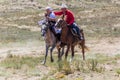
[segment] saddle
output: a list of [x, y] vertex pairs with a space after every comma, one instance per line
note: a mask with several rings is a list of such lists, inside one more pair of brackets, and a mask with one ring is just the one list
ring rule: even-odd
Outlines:
[[69, 30], [72, 32], [73, 36], [78, 36], [76, 29], [72, 28]]
[[70, 25], [68, 26], [67, 26], [70, 31], [71, 32], [73, 36], [78, 37], [79, 35], [77, 33], [76, 29], [71, 27]]
[[83, 29], [80, 29], [80, 34], [79, 36], [76, 30], [77, 29], [71, 28], [70, 28], [70, 30], [73, 36], [81, 40], [81, 38], [82, 40], [84, 35], [83, 34]]

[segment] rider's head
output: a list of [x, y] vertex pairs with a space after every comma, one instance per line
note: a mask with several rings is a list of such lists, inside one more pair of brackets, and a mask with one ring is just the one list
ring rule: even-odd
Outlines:
[[67, 9], [68, 8], [67, 5], [63, 4], [62, 3], [61, 8], [62, 12], [65, 12]]
[[52, 8], [50, 7], [46, 7], [46, 12], [48, 13], [52, 12]]

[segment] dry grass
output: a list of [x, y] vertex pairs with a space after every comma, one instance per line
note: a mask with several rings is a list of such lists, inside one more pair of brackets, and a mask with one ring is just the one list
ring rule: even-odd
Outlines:
[[[46, 65], [41, 65], [40, 63], [43, 59], [43, 54], [41, 57], [41, 50], [43, 50], [43, 44], [44, 42], [40, 35], [40, 29], [38, 26], [37, 21], [42, 19], [43, 17], [44, 11], [44, 7], [48, 6], [52, 6], [57, 11], [63, 1], [55, 0], [57, 1], [51, 0], [50, 0], [46, 3], [45, 1], [41, 0], [33, 0], [35, 1], [31, 2], [28, 0], [10, 0], [12, 1], [6, 0], [0, 0], [0, 48], [5, 47], [6, 48], [10, 47], [14, 47], [14, 50], [10, 50], [6, 52], [0, 52], [3, 53], [10, 53], [7, 57], [3, 59], [4, 58], [0, 57], [1, 62], [0, 63], [0, 77], [4, 77], [5, 79], [9, 79], [13, 80], [16, 78], [23, 80], [31, 79], [32, 80], [65, 80], [85, 80], [83, 79], [94, 80], [96, 79], [101, 80], [119, 80], [120, 71], [119, 66], [120, 57], [119, 53], [120, 47], [116, 44], [120, 41], [115, 39], [119, 39], [120, 35], [120, 18], [119, 20], [120, 9], [118, 3], [113, 3], [109, 0], [74, 0], [68, 1], [70, 0], [64, 0], [64, 1], [74, 13], [75, 15], [76, 21], [80, 27], [84, 29], [84, 31], [86, 38], [86, 42], [89, 47], [89, 44], [92, 49], [90, 49], [94, 51], [86, 52], [86, 61], [83, 61], [81, 55], [76, 54], [75, 59], [72, 63], [67, 62], [69, 61], [64, 61], [64, 60], [58, 63], [56, 54], [54, 54], [55, 62], [51, 64], [49, 57], [48, 57]], [[16, 45], [23, 44], [25, 44], [20, 47], [25, 47], [26, 43], [31, 45], [29, 47], [37, 46], [42, 46], [42, 48], [39, 48], [38, 52], [32, 50], [29, 52], [30, 56], [23, 56], [13, 55], [13, 51], [15, 53], [20, 53], [15, 50]], [[35, 58], [33, 54], [31, 56], [31, 52], [35, 54]], [[34, 43], [37, 41], [39, 43]], [[15, 47], [14, 45], [16, 42]], [[26, 52], [28, 52], [27, 49]], [[37, 8], [39, 7], [40, 9]], [[21, 53], [24, 54], [26, 53]]]
[[[51, 69], [49, 70], [51, 71], [47, 71], [47, 75], [42, 76], [41, 80], [48, 80], [63, 79], [67, 80], [66, 77], [77, 72], [80, 72], [80, 74], [89, 74], [94, 73], [98, 74], [99, 73], [104, 74], [107, 70], [106, 71], [107, 67], [105, 65], [109, 64], [110, 65], [117, 65], [117, 63], [113, 63], [114, 59], [120, 60], [120, 58], [117, 56], [116, 55], [113, 57], [102, 55], [101, 56], [99, 55], [94, 56], [94, 58], [98, 58], [96, 59], [87, 58], [87, 60], [85, 61], [80, 60], [78, 57], [78, 55], [75, 56], [75, 60], [73, 60], [73, 62], [64, 61], [64, 60], [58, 63], [59, 62], [55, 61], [54, 63], [49, 62], [49, 58], [46, 64], [47, 67], [45, 68], [50, 68], [47, 70]], [[3, 67], [7, 70], [12, 69], [12, 73], [7, 73], [6, 75], [3, 74], [5, 73], [1, 73], [2, 77], [3, 75], [6, 76], [8, 75], [7, 74], [13, 75], [16, 74], [18, 74], [17, 71], [24, 72], [25, 73], [21, 73], [24, 75], [29, 76], [36, 76], [41, 77], [42, 71], [45, 71], [41, 69], [43, 68], [38, 68], [36, 67], [43, 66], [39, 63], [43, 60], [43, 57], [42, 56], [38, 57], [34, 57], [30, 56], [32, 57], [24, 56], [22, 57], [9, 54], [5, 59], [0, 62], [1, 67]], [[112, 72], [119, 76], [119, 67], [118, 69], [114, 68], [111, 69], [115, 72]], [[78, 79], [83, 79], [83, 76], [79, 77], [81, 78], [75, 78]], [[57, 60], [57, 56], [54, 56], [55, 60], [56, 60]], [[88, 56], [90, 56], [89, 54]]]

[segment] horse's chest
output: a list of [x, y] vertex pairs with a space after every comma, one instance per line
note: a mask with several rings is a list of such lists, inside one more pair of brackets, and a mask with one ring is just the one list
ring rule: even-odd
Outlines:
[[55, 43], [55, 39], [52, 35], [50, 36], [51, 35], [46, 35], [45, 40], [46, 43], [50, 45], [53, 45]]

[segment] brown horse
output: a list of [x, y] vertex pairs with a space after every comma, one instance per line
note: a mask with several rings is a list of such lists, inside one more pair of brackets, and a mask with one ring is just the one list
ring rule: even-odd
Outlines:
[[[65, 53], [65, 59], [67, 59], [69, 49], [71, 48], [72, 54], [71, 61], [73, 59], [74, 55], [74, 49], [77, 44], [79, 44], [81, 46], [82, 50], [83, 60], [85, 60], [85, 48], [88, 49], [85, 45], [85, 40], [83, 30], [80, 31], [82, 36], [83, 36], [83, 39], [81, 40], [79, 40], [77, 36], [73, 35], [71, 28], [68, 27], [66, 21], [63, 19], [59, 19], [56, 24], [56, 27], [62, 28], [61, 35], [61, 43], [58, 48], [60, 47], [64, 47], [66, 44], [67, 48], [67, 49]], [[60, 60], [63, 54], [59, 54], [59, 60]]]

